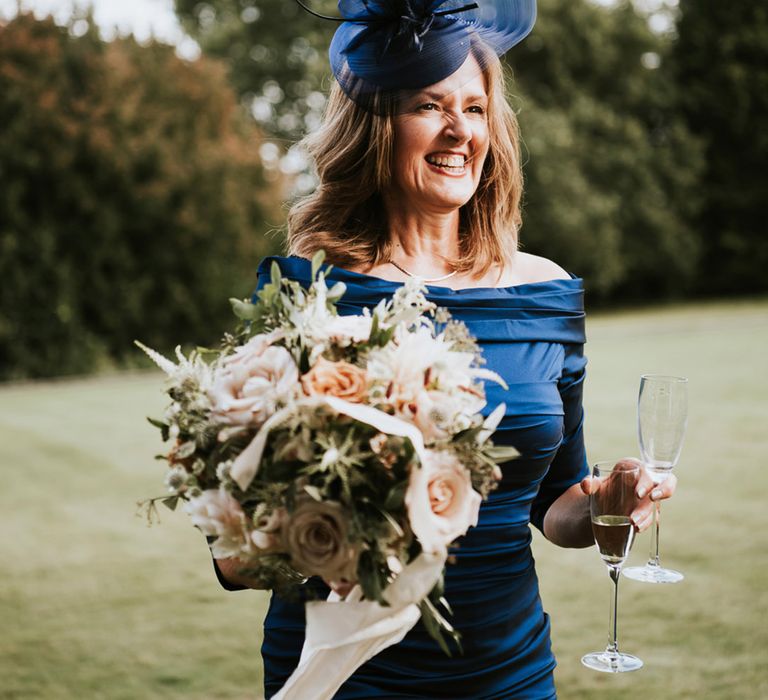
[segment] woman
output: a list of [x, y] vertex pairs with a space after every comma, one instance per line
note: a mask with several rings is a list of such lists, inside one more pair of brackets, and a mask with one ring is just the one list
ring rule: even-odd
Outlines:
[[[332, 90], [324, 124], [306, 143], [318, 169], [319, 184], [315, 192], [293, 207], [289, 216], [289, 257], [265, 259], [259, 270], [259, 281], [268, 280], [270, 263], [276, 259], [284, 275], [309, 285], [311, 254], [323, 248], [334, 267], [329, 278], [345, 282], [347, 291], [339, 305], [340, 313], [357, 313], [393, 293], [410, 275], [426, 280], [431, 300], [465, 322], [482, 345], [488, 368], [500, 374], [511, 388], [487, 385], [488, 407], [505, 402], [508, 410], [493, 440], [516, 447], [522, 456], [504, 466], [502, 483], [481, 508], [479, 524], [462, 539], [446, 572], [446, 596], [453, 610], [452, 624], [461, 631], [463, 653], [447, 658], [421, 625], [360, 668], [339, 691], [336, 698], [555, 698], [548, 618], [542, 609], [530, 546], [532, 522], [553, 543], [570, 548], [593, 544], [586, 494], [589, 488], [582, 430], [582, 388], [584, 376], [582, 284], [552, 261], [517, 251], [522, 183], [516, 117], [504, 99], [503, 75], [496, 54], [478, 31], [472, 30], [469, 48], [434, 80], [409, 74], [407, 91], [397, 87], [405, 73], [397, 60], [426, 61], [432, 78], [437, 60], [452, 63], [428, 41], [436, 23], [454, 21], [434, 12], [441, 2], [420, 3], [433, 13], [426, 19], [416, 13], [417, 31], [392, 49], [392, 39], [402, 39], [403, 16], [388, 36], [385, 53], [370, 34], [361, 45], [378, 59], [357, 64], [354, 46], [343, 61], [332, 63], [338, 82]], [[267, 698], [280, 688], [298, 663], [304, 632], [303, 606], [273, 597], [265, 622], [263, 652]], [[531, 27], [535, 10], [530, 1], [492, 3], [518, 42]], [[674, 489], [674, 479], [647, 495], [651, 481], [646, 477], [641, 483], [633, 519], [638, 531], [650, 525], [653, 500], [669, 497]], [[228, 587], [249, 586], [238, 573], [237, 561], [217, 562]], [[395, 64], [395, 87], [388, 86], [387, 60]], [[503, 16], [511, 6], [517, 10], [515, 23]], [[353, 39], [370, 28], [349, 27]], [[350, 3], [339, 3], [351, 18]], [[472, 12], [472, 8], [454, 8], [454, 13]]]

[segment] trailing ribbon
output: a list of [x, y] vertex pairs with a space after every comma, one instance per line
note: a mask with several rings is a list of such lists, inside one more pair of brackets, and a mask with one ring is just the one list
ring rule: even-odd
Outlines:
[[384, 596], [389, 605], [383, 606], [376, 602], [361, 600], [358, 585], [342, 601], [334, 592], [326, 600], [306, 603], [306, 634], [299, 664], [282, 689], [274, 696], [272, 700], [329, 700], [357, 668], [384, 649], [401, 641], [420, 618], [419, 604], [429, 593], [441, 575], [446, 558], [446, 552], [431, 554], [424, 552], [404, 568], [396, 580], [387, 587]]

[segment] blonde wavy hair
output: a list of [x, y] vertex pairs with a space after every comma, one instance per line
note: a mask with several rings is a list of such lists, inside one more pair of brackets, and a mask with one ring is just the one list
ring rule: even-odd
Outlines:
[[[393, 245], [388, 236], [388, 219], [382, 196], [392, 180], [394, 128], [392, 116], [379, 116], [363, 109], [345, 95], [338, 84], [334, 82], [321, 127], [303, 140], [302, 144], [315, 163], [319, 184], [313, 192], [297, 201], [288, 212], [288, 254], [309, 258], [320, 249], [325, 249], [328, 262], [341, 267], [367, 269], [390, 260]], [[471, 199], [460, 210], [459, 258], [448, 262], [455, 270], [479, 277], [495, 266], [503, 266], [510, 263], [518, 244], [518, 230], [521, 224], [520, 204], [523, 186], [517, 117], [506, 100], [503, 70], [497, 56], [485, 56], [483, 51], [488, 98], [489, 148], [478, 187]]]

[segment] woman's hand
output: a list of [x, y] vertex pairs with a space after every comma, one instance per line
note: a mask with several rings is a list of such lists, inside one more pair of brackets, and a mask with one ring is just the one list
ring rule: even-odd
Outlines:
[[[656, 502], [670, 498], [676, 492], [677, 479], [674, 474], [669, 474], [662, 483], [655, 484], [651, 474], [638, 459], [627, 458], [620, 461], [632, 466], [636, 465], [641, 467], [640, 475], [635, 490], [636, 504], [630, 516], [637, 532], [644, 532], [653, 523], [653, 513]], [[590, 495], [596, 485], [592, 477], [587, 477], [581, 481], [582, 492], [586, 495]]]
[[236, 558], [217, 558], [214, 561], [220, 575], [223, 580], [232, 586], [237, 587], [244, 587], [259, 590], [269, 590], [262, 581], [257, 578], [243, 574], [246, 565], [240, 560]]
[[337, 594], [343, 600], [356, 584], [343, 578], [341, 581], [329, 581], [325, 579], [324, 581], [329, 588]]

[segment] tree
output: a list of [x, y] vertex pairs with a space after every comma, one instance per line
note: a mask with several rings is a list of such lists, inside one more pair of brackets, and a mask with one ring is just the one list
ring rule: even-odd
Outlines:
[[704, 208], [692, 221], [700, 233], [705, 248], [700, 289], [703, 293], [752, 293], [768, 291], [768, 209], [765, 202], [768, 189], [768, 134], [765, 128], [768, 118], [768, 6], [764, 3], [742, 0], [726, 3], [711, 3], [700, 0], [681, 0], [677, 40], [673, 56], [680, 100], [689, 128], [706, 143], [706, 166], [701, 185]]
[[[175, 9], [185, 30], [199, 42], [206, 54], [226, 60], [229, 66], [232, 85], [255, 116], [273, 135], [294, 142], [317, 124], [323, 109], [328, 85], [328, 70], [327, 49], [337, 24], [313, 17], [291, 0], [175, 0]], [[309, 3], [318, 12], [337, 16], [336, 3], [332, 0], [316, 0]]]
[[653, 34], [628, 1], [609, 8], [571, 0], [540, 0], [538, 23], [532, 35], [508, 56], [514, 68], [516, 100], [528, 156], [526, 206], [522, 239], [528, 250], [551, 257], [586, 278], [592, 299], [647, 299], [684, 293], [692, 285], [697, 269], [699, 240], [689, 221], [698, 204], [697, 181], [701, 166], [701, 148], [677, 113], [672, 78], [664, 68], [670, 41]]
[[0, 29], [0, 220], [0, 377], [31, 377], [87, 371], [104, 358], [122, 361], [135, 352], [131, 342], [136, 338], [165, 349], [181, 342], [213, 342], [230, 319], [227, 297], [248, 294], [258, 258], [270, 248], [260, 237], [269, 207], [258, 152], [260, 135], [242, 113], [226, 81], [224, 67], [206, 58], [189, 64], [175, 57], [172, 47], [156, 44], [141, 47], [131, 37], [105, 44], [87, 19], [74, 18], [69, 28], [22, 14]]

